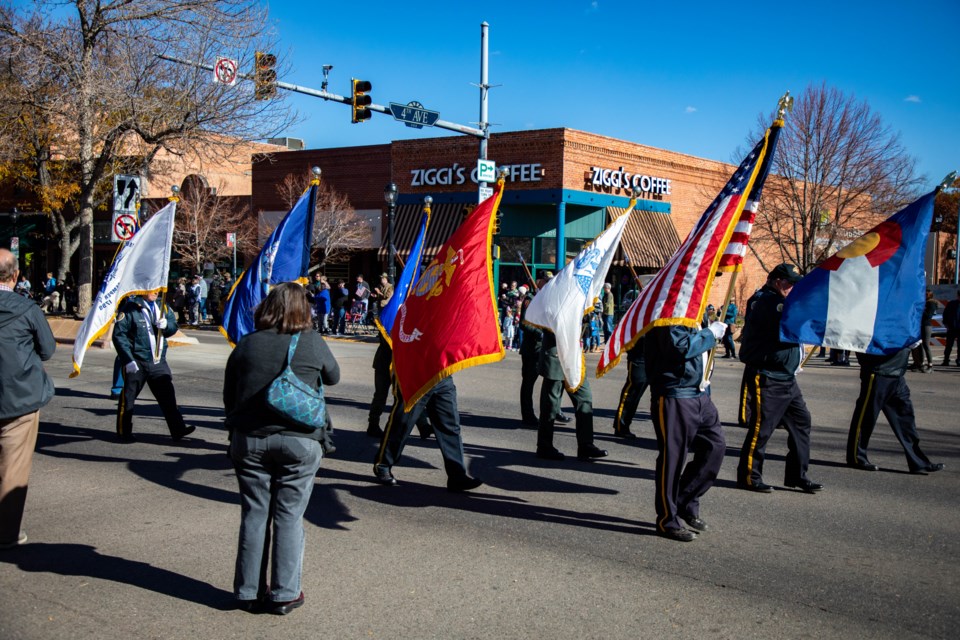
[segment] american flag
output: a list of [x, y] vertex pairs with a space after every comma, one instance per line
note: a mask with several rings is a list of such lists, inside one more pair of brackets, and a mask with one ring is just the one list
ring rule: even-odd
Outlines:
[[768, 150], [762, 162], [753, 186], [747, 198], [747, 202], [734, 229], [733, 233], [720, 259], [718, 271], [725, 272], [732, 272], [741, 271], [750, 236], [759, 206], [763, 188], [772, 163], [781, 127], [778, 120], [771, 129], [769, 137]]
[[744, 194], [758, 197], [766, 172], [761, 176], [761, 170], [770, 166], [765, 159], [773, 154], [773, 146], [779, 126], [775, 125], [769, 129], [741, 164], [720, 193], [705, 211], [682, 245], [639, 295], [620, 321], [604, 348], [597, 367], [597, 377], [602, 376], [619, 362], [621, 353], [632, 347], [636, 340], [653, 326], [676, 325], [699, 327], [704, 304], [725, 249], [734, 233], [749, 200]]

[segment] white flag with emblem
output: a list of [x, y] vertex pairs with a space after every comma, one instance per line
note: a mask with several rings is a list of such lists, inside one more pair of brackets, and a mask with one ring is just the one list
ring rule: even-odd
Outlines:
[[551, 331], [556, 337], [558, 355], [568, 390], [574, 391], [581, 386], [585, 372], [585, 362], [580, 338], [583, 318], [586, 312], [591, 311], [603, 288], [604, 281], [617, 249], [626, 224], [635, 202], [631, 201], [627, 211], [610, 224], [593, 242], [589, 244], [537, 293], [526, 311], [525, 322]]
[[79, 328], [74, 345], [73, 360], [74, 371], [70, 377], [74, 377], [79, 374], [85, 352], [89, 346], [108, 329], [119, 305], [126, 296], [167, 290], [168, 276], [176, 206], [176, 201], [172, 201], [151, 217], [132, 238], [123, 245], [108, 272], [88, 314]]

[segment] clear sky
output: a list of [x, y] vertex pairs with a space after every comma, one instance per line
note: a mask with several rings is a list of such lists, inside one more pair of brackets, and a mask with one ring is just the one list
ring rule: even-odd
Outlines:
[[[279, 80], [320, 89], [323, 64], [333, 64], [328, 91], [349, 96], [351, 76], [373, 82], [372, 101], [382, 105], [416, 100], [447, 121], [475, 126], [479, 113], [480, 23], [489, 22], [489, 83], [489, 118], [493, 132], [568, 127], [729, 163], [762, 113], [769, 113], [786, 88], [796, 95], [809, 85], [824, 82], [866, 102], [897, 133], [931, 187], [949, 171], [960, 168], [960, 0], [873, 1], [741, 2], [582, 0], [479, 2], [467, 0], [436, 1], [299, 2], [274, 0], [269, 6], [285, 70]], [[305, 96], [290, 97], [302, 120], [286, 133], [305, 140], [309, 149], [386, 143], [398, 139], [459, 135], [438, 128], [412, 129], [380, 113], [363, 124], [350, 124], [350, 107]]]

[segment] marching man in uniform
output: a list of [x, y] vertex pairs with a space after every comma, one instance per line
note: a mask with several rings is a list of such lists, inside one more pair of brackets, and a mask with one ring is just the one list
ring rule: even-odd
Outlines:
[[158, 293], [154, 292], [141, 296], [132, 296], [124, 301], [117, 316], [113, 334], [113, 342], [122, 366], [124, 385], [119, 401], [117, 419], [117, 433], [121, 441], [133, 441], [132, 428], [132, 418], [135, 402], [144, 385], [148, 385], [159, 403], [172, 437], [176, 441], [193, 432], [195, 427], [186, 425], [177, 404], [171, 371], [165, 359], [167, 347], [166, 338], [176, 333], [178, 329], [173, 311], [167, 307], [164, 311], [157, 302]]

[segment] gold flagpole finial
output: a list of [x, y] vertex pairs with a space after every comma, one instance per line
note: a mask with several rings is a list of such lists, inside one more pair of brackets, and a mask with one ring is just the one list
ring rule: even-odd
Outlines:
[[315, 165], [311, 170], [313, 177], [311, 181], [311, 186], [319, 186], [320, 183], [321, 169]]
[[508, 175], [509, 175], [509, 171], [506, 167], [501, 167], [498, 171], [498, 179], [497, 184], [502, 188], [505, 182]]
[[172, 194], [169, 198], [169, 201], [175, 202], [179, 202], [180, 198], [180, 190], [179, 186], [173, 185], [171, 188]]
[[783, 126], [785, 113], [791, 113], [794, 105], [794, 98], [790, 96], [790, 92], [788, 89], [783, 96], [778, 101], [778, 107], [776, 120], [774, 121], [775, 126]]
[[424, 212], [431, 213], [431, 206], [433, 201], [432, 197], [428, 195], [424, 197]]

